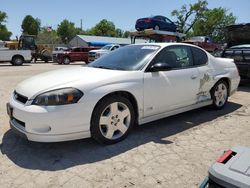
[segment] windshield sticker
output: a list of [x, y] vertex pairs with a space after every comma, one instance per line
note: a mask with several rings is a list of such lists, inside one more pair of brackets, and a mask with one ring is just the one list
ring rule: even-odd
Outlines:
[[143, 46], [141, 49], [155, 50], [156, 50], [160, 47], [156, 46]]

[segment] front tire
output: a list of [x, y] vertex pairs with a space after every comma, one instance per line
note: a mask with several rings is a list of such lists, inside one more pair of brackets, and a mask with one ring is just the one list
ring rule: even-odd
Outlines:
[[69, 57], [64, 57], [63, 60], [63, 64], [67, 64], [66, 65], [70, 64], [70, 60]]
[[223, 81], [225, 80], [221, 80], [219, 81], [218, 81], [212, 89], [211, 91], [211, 95], [213, 102], [212, 106], [216, 109], [218, 109], [218, 110], [223, 108], [226, 104], [228, 100], [229, 88], [227, 82]]
[[98, 103], [93, 112], [91, 120], [91, 126], [90, 130], [91, 132], [91, 136], [101, 144], [113, 144], [118, 142], [124, 139], [128, 134], [131, 130], [134, 124], [135, 120], [135, 114], [134, 109], [130, 101], [126, 98], [116, 95], [112, 95], [114, 96], [107, 97], [103, 99]]

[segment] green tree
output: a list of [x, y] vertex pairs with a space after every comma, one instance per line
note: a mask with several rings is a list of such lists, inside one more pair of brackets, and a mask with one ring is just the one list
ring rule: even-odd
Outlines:
[[202, 19], [197, 20], [193, 27], [193, 34], [196, 35], [201, 35], [208, 36], [212, 37], [215, 41], [223, 41], [224, 39], [224, 28], [229, 25], [234, 24], [236, 20], [236, 18], [232, 13], [228, 13], [228, 11], [224, 8], [218, 7], [220, 8], [209, 9], [211, 10], [206, 10]]
[[114, 36], [122, 38], [123, 37], [123, 33], [125, 33], [120, 29], [118, 28], [114, 31], [116, 31], [116, 35]]
[[114, 23], [105, 19], [102, 20], [92, 28], [89, 30], [89, 34], [99, 36], [104, 36], [115, 37], [117, 33], [116, 34], [116, 29]]
[[36, 19], [31, 16], [32, 15], [27, 15], [27, 17], [26, 15], [24, 19], [23, 19], [21, 27], [22, 29], [23, 34], [36, 35], [39, 33], [40, 29], [40, 27], [41, 23], [39, 19], [37, 17]]
[[47, 27], [43, 27], [37, 36], [37, 44], [60, 44], [62, 42], [59, 36], [58, 36], [56, 31], [54, 30], [48, 31], [48, 28]]
[[128, 38], [130, 36], [130, 32], [128, 31], [126, 31], [124, 32], [122, 37], [124, 38]]
[[183, 33], [187, 34], [192, 28], [195, 23], [200, 19], [203, 17], [204, 13], [207, 9], [207, 0], [198, 0], [198, 2], [193, 4], [185, 5], [182, 6], [180, 10], [173, 10], [171, 14], [175, 17], [177, 18], [177, 24], [180, 32]]
[[5, 24], [3, 23], [5, 23], [7, 18], [7, 14], [4, 12], [0, 11], [0, 40], [10, 40], [10, 36], [13, 34], [10, 32], [9, 32]]
[[66, 19], [62, 21], [58, 26], [57, 32], [58, 36], [60, 36], [62, 41], [65, 43], [69, 42], [77, 33], [77, 29], [75, 27], [74, 23], [70, 22]]

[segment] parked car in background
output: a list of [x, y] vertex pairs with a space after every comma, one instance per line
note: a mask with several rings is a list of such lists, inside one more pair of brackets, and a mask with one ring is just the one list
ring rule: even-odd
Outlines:
[[68, 47], [57, 46], [59, 47], [55, 47], [54, 51], [64, 51], [68, 50]]
[[75, 61], [84, 61], [87, 65], [88, 61], [88, 54], [90, 50], [96, 49], [98, 48], [90, 47], [75, 47], [65, 51], [60, 51], [57, 53], [53, 54], [53, 62], [60, 64], [68, 64]]
[[55, 47], [53, 51], [52, 52], [52, 58], [53, 62], [58, 63], [57, 55], [58, 56], [57, 54], [59, 53], [63, 53], [65, 51], [69, 51], [70, 49], [66, 47], [62, 47], [58, 46], [60, 47]]
[[0, 48], [0, 62], [10, 62], [12, 65], [19, 66], [26, 62], [31, 62], [32, 57], [31, 54], [31, 50], [10, 50], [7, 48]]
[[216, 109], [222, 109], [227, 103], [228, 99], [237, 89], [240, 78], [236, 67], [232, 59], [216, 58], [201, 48], [189, 44], [177, 43], [150, 43], [129, 45], [118, 49], [100, 58], [86, 66], [62, 69], [41, 74], [28, 79], [17, 85], [11, 96], [7, 107], [12, 129], [25, 137], [29, 140], [43, 142], [51, 142], [71, 140], [92, 137], [101, 143], [112, 144], [120, 141], [125, 138], [132, 129], [134, 124], [142, 124], [204, 106], [211, 105]]
[[210, 168], [208, 172], [208, 177], [206, 177], [199, 187], [200, 188], [207, 188], [205, 187], [212, 188], [249, 188], [250, 186], [250, 152], [250, 148], [249, 148], [242, 146], [236, 146], [231, 149], [227, 151], [224, 152]]
[[225, 42], [226, 40], [227, 46], [229, 48], [233, 46], [240, 45], [250, 44], [250, 23], [245, 23], [243, 24], [238, 24], [230, 25], [224, 28]]
[[240, 76], [244, 79], [245, 78], [250, 79], [250, 45], [244, 44], [245, 45], [240, 45], [229, 47], [231, 48], [225, 49], [222, 53], [222, 57], [226, 58], [230, 58], [234, 59], [234, 61], [236, 65], [238, 68]]
[[115, 50], [116, 49], [120, 48], [120, 45], [118, 44], [110, 44], [108, 45], [107, 45], [103, 47], [102, 48], [97, 50], [93, 50], [89, 51], [89, 62], [91, 62], [106, 54], [108, 54], [110, 52]]
[[1, 40], [0, 41], [0, 49], [6, 48], [5, 47], [5, 42]]
[[141, 31], [147, 29], [161, 30], [173, 32], [176, 32], [177, 27], [176, 24], [166, 17], [158, 15], [158, 16], [147, 17], [145, 18], [141, 18], [136, 21], [135, 29], [138, 31]]
[[219, 51], [221, 51], [223, 49], [223, 45], [221, 44], [214, 43], [212, 39], [210, 37], [204, 36], [194, 36], [196, 37], [192, 37], [189, 39], [184, 41], [184, 43], [187, 43], [195, 45], [200, 47], [204, 49], [209, 52], [216, 53]]

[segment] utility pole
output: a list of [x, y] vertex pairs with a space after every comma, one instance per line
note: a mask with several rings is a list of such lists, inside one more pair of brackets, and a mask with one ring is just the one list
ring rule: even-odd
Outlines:
[[82, 32], [82, 19], [80, 19], [80, 26]]

